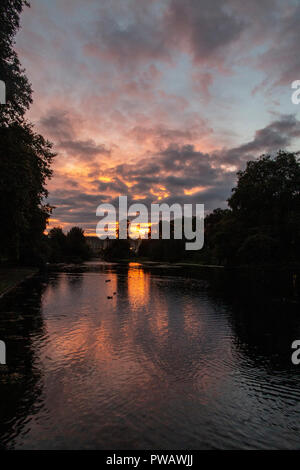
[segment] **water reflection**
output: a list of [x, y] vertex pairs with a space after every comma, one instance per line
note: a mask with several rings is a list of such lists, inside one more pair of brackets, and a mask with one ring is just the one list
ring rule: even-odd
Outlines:
[[27, 282], [31, 295], [27, 297], [23, 288], [17, 289], [15, 293], [2, 299], [0, 306], [0, 337], [5, 339], [7, 347], [7, 366], [0, 366], [0, 448], [5, 449], [13, 448], [16, 439], [23, 434], [28, 416], [36, 415], [42, 406], [43, 378], [39, 361], [37, 344], [48, 340], [41, 314], [41, 299], [46, 286], [42, 279], [38, 282]]
[[[9, 448], [66, 449], [115, 449], [172, 448], [176, 449], [247, 448], [294, 448], [298, 446], [299, 381], [297, 371], [287, 358], [290, 353], [290, 340], [299, 330], [299, 321], [294, 317], [285, 322], [279, 316], [270, 318], [261, 313], [251, 314], [246, 307], [234, 308], [227, 302], [210, 294], [203, 282], [176, 270], [156, 267], [145, 268], [137, 264], [126, 266], [88, 263], [80, 267], [68, 266], [61, 272], [51, 272], [46, 279], [38, 278], [1, 302], [0, 333], [11, 347], [9, 370], [1, 372], [0, 381], [2, 404], [0, 434], [2, 445]], [[19, 374], [17, 383], [12, 379], [17, 370]]]

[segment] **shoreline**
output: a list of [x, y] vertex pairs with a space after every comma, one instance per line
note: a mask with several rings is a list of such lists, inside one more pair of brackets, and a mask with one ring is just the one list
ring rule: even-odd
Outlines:
[[5, 296], [12, 291], [22, 283], [32, 277], [38, 272], [38, 268], [21, 268], [15, 267], [17, 268], [0, 268], [0, 300]]

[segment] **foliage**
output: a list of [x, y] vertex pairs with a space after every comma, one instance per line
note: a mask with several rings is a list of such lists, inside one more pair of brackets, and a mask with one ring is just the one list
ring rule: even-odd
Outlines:
[[50, 230], [48, 235], [49, 255], [49, 262], [64, 262], [68, 261], [75, 262], [80, 262], [89, 259], [91, 253], [85, 237], [83, 229], [79, 227], [72, 227], [66, 236], [63, 231], [60, 227], [55, 227]]
[[49, 249], [49, 262], [62, 262], [65, 260], [67, 251], [67, 238], [63, 231], [60, 227], [55, 227], [50, 230], [48, 235]]
[[67, 253], [70, 259], [79, 259], [83, 260], [88, 258], [90, 251], [84, 236], [84, 232], [82, 228], [78, 227], [74, 227], [67, 233]]
[[253, 265], [272, 264], [283, 265], [300, 264], [300, 166], [298, 154], [283, 151], [279, 151], [276, 156], [263, 155], [257, 160], [248, 162], [245, 170], [237, 173], [238, 181], [228, 201], [229, 208], [224, 210], [219, 208], [206, 216], [205, 221], [205, 241], [204, 248], [199, 252], [185, 252], [180, 244], [174, 246], [175, 240], [149, 240], [143, 241], [139, 254], [154, 260], [160, 260], [173, 261], [179, 259], [192, 259], [203, 264], [220, 265]]
[[21, 67], [18, 57], [14, 49], [14, 39], [20, 24], [20, 15], [24, 6], [29, 6], [28, 2], [21, 0], [1, 0], [0, 9], [0, 79], [6, 83], [7, 93], [7, 105], [0, 105], [0, 215], [1, 219], [0, 234], [0, 262], [5, 262], [39, 264], [44, 262], [47, 255], [45, 238], [43, 234], [52, 208], [44, 202], [47, 196], [46, 181], [52, 176], [51, 165], [54, 155], [51, 150], [52, 145], [41, 136], [35, 133], [32, 125], [25, 120], [25, 113], [32, 101], [32, 90], [24, 71]]
[[20, 14], [22, 13], [24, 6], [29, 6], [29, 2], [22, 0], [1, 0], [0, 5], [0, 79], [4, 81], [6, 85], [7, 99], [7, 104], [4, 106], [0, 106], [0, 126], [7, 126], [11, 123], [22, 122], [26, 111], [29, 107], [32, 101], [32, 89], [24, 70], [22, 68], [16, 52], [14, 49], [15, 41], [15, 36], [20, 26]]
[[205, 224], [206, 245], [204, 251], [208, 254], [211, 261], [216, 261], [222, 264], [236, 265], [245, 264], [300, 264], [299, 242], [300, 238], [300, 166], [298, 154], [283, 151], [279, 151], [275, 157], [268, 155], [263, 155], [257, 160], [248, 162], [245, 170], [239, 172], [237, 186], [232, 190], [232, 194], [228, 201], [229, 209], [224, 211], [218, 209], [206, 217]]

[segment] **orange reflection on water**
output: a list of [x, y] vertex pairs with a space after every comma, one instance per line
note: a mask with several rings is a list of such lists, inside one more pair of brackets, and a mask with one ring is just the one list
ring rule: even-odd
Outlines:
[[159, 295], [152, 295], [151, 300], [151, 307], [150, 324], [151, 330], [154, 336], [162, 337], [165, 336], [168, 331], [169, 321], [167, 300], [157, 293]]
[[150, 279], [149, 274], [145, 273], [143, 269], [140, 269], [138, 263], [130, 263], [129, 266], [133, 269], [129, 269], [128, 276], [128, 295], [129, 301], [133, 306], [139, 307], [148, 303], [149, 301]]

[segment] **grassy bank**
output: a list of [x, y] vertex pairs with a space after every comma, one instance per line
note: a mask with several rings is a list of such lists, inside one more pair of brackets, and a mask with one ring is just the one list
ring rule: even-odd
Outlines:
[[13, 289], [19, 284], [28, 278], [34, 275], [38, 270], [34, 268], [22, 268], [16, 267], [18, 268], [0, 268], [0, 297], [1, 297]]

